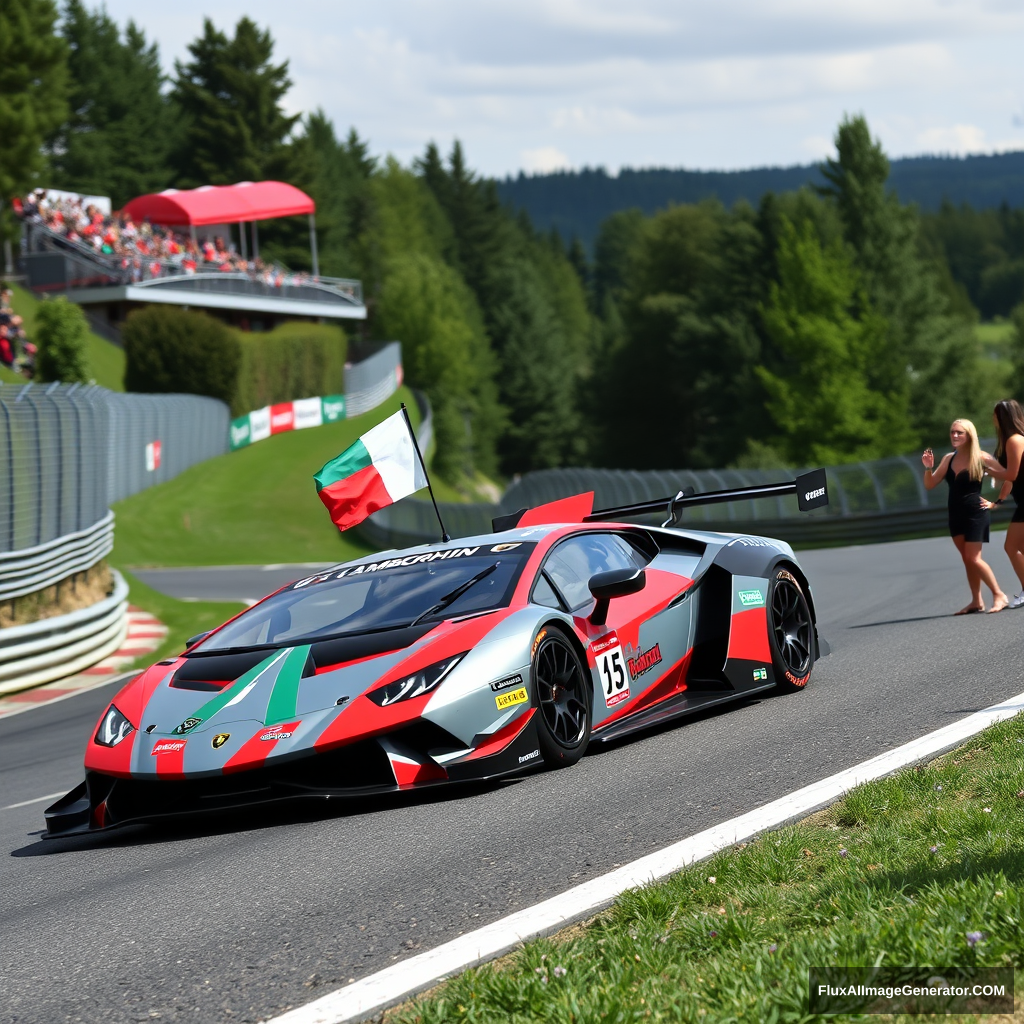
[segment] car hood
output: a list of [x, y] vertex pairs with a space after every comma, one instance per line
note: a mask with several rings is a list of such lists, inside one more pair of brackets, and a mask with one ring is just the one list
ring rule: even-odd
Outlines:
[[359, 705], [394, 724], [397, 717], [415, 717], [425, 700], [379, 709], [362, 695], [378, 685], [470, 648], [505, 617], [499, 612], [460, 622], [449, 621], [277, 649], [189, 655], [153, 666], [120, 693], [113, 702], [137, 729], [129, 739], [110, 749], [90, 741], [85, 767], [118, 775], [183, 777], [245, 769], [264, 763], [270, 757], [295, 756], [312, 752], [317, 740], [335, 719]]

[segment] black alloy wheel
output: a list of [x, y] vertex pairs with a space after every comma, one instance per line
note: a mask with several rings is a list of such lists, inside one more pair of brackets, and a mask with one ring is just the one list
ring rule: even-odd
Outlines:
[[769, 637], [773, 658], [773, 668], [778, 688], [785, 691], [803, 689], [809, 680], [814, 659], [814, 622], [804, 591], [795, 576], [785, 569], [777, 569], [772, 580], [769, 613]]
[[547, 627], [538, 634], [539, 642], [535, 641], [532, 671], [534, 697], [539, 719], [537, 732], [540, 751], [544, 762], [551, 767], [562, 767], [574, 764], [582, 757], [589, 742], [591, 731], [591, 711], [590, 688], [578, 655], [565, 635], [556, 627]]

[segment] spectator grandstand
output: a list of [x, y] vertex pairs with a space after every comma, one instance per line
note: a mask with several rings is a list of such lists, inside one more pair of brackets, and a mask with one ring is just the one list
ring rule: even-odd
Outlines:
[[[269, 329], [286, 319], [329, 320], [366, 319], [361, 282], [319, 275], [313, 199], [284, 182], [263, 182], [173, 190], [133, 198], [121, 211], [112, 211], [106, 198], [39, 188], [12, 204], [23, 225], [21, 259], [27, 286], [39, 295], [62, 293], [82, 307], [94, 331], [113, 341], [120, 341], [120, 325], [133, 308], [154, 303], [175, 304], [204, 309], [244, 329]], [[308, 217], [313, 273], [295, 272], [259, 256], [258, 223], [293, 216]], [[232, 230], [236, 230], [241, 250], [233, 243]]]
[[197, 239], [172, 227], [153, 225], [147, 220], [137, 225], [128, 212], [106, 213], [83, 196], [39, 188], [23, 199], [14, 201], [15, 212], [24, 220], [43, 227], [53, 236], [128, 273], [134, 282], [163, 276], [211, 271], [243, 273], [272, 286], [301, 283], [310, 279], [310, 275], [290, 272], [282, 267], [267, 263], [257, 256], [251, 259], [241, 256], [233, 243], [227, 244], [221, 235], [207, 235]]

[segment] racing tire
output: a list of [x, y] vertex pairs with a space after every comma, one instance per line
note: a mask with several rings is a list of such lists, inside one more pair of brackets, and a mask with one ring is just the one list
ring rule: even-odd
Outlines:
[[585, 752], [590, 740], [592, 724], [592, 709], [588, 676], [575, 649], [563, 632], [556, 627], [549, 626], [538, 632], [531, 661], [531, 675], [534, 704], [537, 710], [537, 729], [538, 745], [544, 765], [554, 768], [568, 767], [577, 763]]
[[814, 661], [814, 623], [809, 604], [799, 580], [783, 567], [774, 572], [769, 588], [768, 611], [768, 636], [777, 691], [790, 692], [804, 689], [810, 677]]

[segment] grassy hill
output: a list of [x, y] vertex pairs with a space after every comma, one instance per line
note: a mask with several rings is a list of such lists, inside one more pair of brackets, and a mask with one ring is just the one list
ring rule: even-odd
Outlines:
[[[123, 350], [100, 336], [90, 332], [86, 341], [86, 356], [90, 378], [100, 385], [114, 391], [123, 391], [125, 358]], [[23, 317], [29, 340], [35, 341], [36, 314], [40, 301], [29, 291], [19, 286], [14, 285], [12, 307], [16, 313]], [[24, 378], [0, 367], [0, 380], [9, 383], [24, 383]]]
[[411, 394], [403, 388], [383, 405], [362, 416], [319, 427], [279, 435], [197, 465], [172, 480], [149, 489], [116, 504], [115, 550], [111, 560], [118, 566], [168, 566], [250, 564], [344, 560], [371, 550], [351, 534], [339, 534], [315, 492], [313, 473], [406, 401], [415, 424], [419, 415]]

